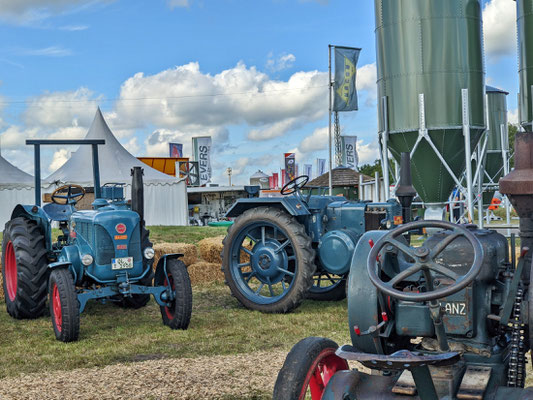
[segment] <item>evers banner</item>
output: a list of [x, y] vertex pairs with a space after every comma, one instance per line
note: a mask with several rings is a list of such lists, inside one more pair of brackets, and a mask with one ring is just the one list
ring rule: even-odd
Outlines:
[[356, 67], [361, 49], [356, 48], [338, 47], [334, 47], [335, 51], [335, 74], [333, 90], [334, 94], [333, 105], [333, 111], [353, 111], [358, 109], [358, 105], [356, 87]]
[[169, 157], [174, 158], [182, 158], [183, 156], [183, 144], [179, 143], [169, 143]]
[[297, 171], [296, 170], [295, 153], [285, 153], [285, 166], [286, 182], [293, 180], [296, 176]]
[[212, 141], [211, 137], [207, 136], [202, 137], [192, 137], [192, 144], [194, 157], [198, 164], [199, 170], [200, 186], [207, 184], [210, 180], [212, 175], [210, 158], [210, 154]]
[[356, 143], [357, 145], [357, 136], [341, 136], [342, 146], [342, 164], [348, 168], [353, 169], [357, 171], [358, 167], [358, 157]]

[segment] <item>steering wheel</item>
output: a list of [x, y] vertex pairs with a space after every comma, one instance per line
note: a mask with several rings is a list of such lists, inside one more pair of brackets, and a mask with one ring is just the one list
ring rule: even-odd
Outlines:
[[280, 190], [281, 195], [290, 195], [296, 192], [298, 192], [306, 185], [309, 180], [309, 176], [305, 175], [300, 176], [293, 179], [283, 186], [284, 187]]
[[[64, 185], [54, 190], [51, 196], [52, 202], [56, 204], [62, 205], [71, 204], [75, 204], [85, 196], [86, 192], [82, 186], [74, 184], [70, 184], [68, 185]], [[72, 189], [76, 189], [80, 192], [73, 193]], [[66, 193], [67, 194], [61, 194]]]
[[[463, 226], [441, 221], [419, 221], [406, 224], [389, 232], [378, 240], [369, 253], [367, 264], [367, 269], [370, 279], [377, 289], [392, 297], [405, 301], [420, 302], [428, 301], [446, 297], [460, 291], [472, 282], [481, 270], [483, 259], [483, 249], [478, 239]], [[464, 275], [459, 275], [449, 268], [441, 265], [435, 261], [436, 257], [454, 241], [461, 236], [465, 237], [473, 248], [474, 254], [474, 260], [468, 272]], [[414, 264], [395, 276], [390, 281], [385, 282], [380, 278], [381, 266], [377, 259], [380, 252], [385, 246], [393, 246], [410, 258], [414, 260]], [[417, 248], [410, 247], [397, 239], [400, 235], [409, 231], [424, 228], [439, 228], [453, 231], [430, 250], [423, 245]], [[428, 285], [427, 292], [417, 293], [407, 293], [393, 287], [421, 270]], [[454, 281], [451, 285], [440, 289], [433, 290], [433, 278], [431, 272], [443, 275]]]

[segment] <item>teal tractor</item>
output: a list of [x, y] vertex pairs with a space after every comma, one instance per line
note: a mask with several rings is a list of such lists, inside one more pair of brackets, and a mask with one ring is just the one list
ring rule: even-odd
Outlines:
[[[307, 184], [309, 177], [300, 176], [286, 184], [281, 190], [282, 198], [257, 198], [239, 199], [225, 215], [235, 220], [224, 240], [222, 261], [226, 282], [234, 296], [247, 308], [270, 313], [285, 313], [294, 310], [306, 298], [325, 301], [343, 299], [346, 295], [346, 282], [350, 267], [350, 261], [360, 237], [368, 230], [386, 230], [402, 222], [402, 206], [395, 200], [379, 203], [346, 201], [345, 197], [316, 195]], [[304, 187], [310, 190], [307, 195], [300, 192]]]
[[[76, 341], [79, 336], [80, 316], [89, 300], [113, 301], [124, 307], [137, 308], [145, 306], [152, 294], [160, 307], [163, 323], [173, 329], [187, 329], [191, 318], [192, 298], [190, 279], [184, 263], [180, 260], [181, 254], [169, 254], [161, 257], [153, 275], [154, 250], [144, 223], [144, 208], [142, 168], [134, 167], [132, 171], [132, 200], [130, 205], [124, 200], [124, 184], [108, 184], [100, 186], [98, 155], [98, 145], [103, 145], [105, 140], [29, 140], [25, 143], [35, 146], [35, 205], [17, 205], [3, 233], [2, 252], [2, 272], [7, 312], [16, 319], [39, 317], [45, 313], [47, 297], [54, 331], [57, 339], [64, 342]], [[41, 207], [40, 150], [41, 145], [92, 145], [94, 188], [93, 210], [76, 210], [75, 205], [85, 194], [84, 188], [77, 185], [61, 186], [52, 193], [51, 203]], [[52, 240], [52, 223], [58, 224], [60, 232], [56, 242]]]

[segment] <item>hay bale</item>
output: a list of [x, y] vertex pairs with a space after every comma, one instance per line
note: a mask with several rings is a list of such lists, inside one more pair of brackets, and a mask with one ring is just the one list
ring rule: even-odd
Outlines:
[[224, 275], [220, 267], [220, 263], [209, 263], [204, 261], [200, 261], [193, 264], [188, 267], [188, 272], [191, 280], [191, 284], [194, 285], [210, 282], [224, 282]]
[[156, 267], [158, 262], [162, 255], [167, 254], [180, 253], [185, 255], [180, 259], [188, 266], [197, 262], [197, 250], [196, 246], [192, 244], [182, 243], [159, 243], [154, 245], [155, 254], [154, 261], [154, 268]]
[[202, 239], [198, 243], [199, 258], [203, 260], [208, 263], [215, 263], [219, 265], [222, 263], [221, 254], [223, 247], [222, 242], [225, 236], [219, 236]]

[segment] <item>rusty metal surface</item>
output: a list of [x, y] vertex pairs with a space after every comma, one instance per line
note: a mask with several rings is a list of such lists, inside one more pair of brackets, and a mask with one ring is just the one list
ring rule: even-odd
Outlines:
[[427, 355], [423, 355], [405, 350], [401, 350], [389, 355], [385, 355], [361, 353], [351, 346], [345, 345], [337, 350], [336, 354], [343, 359], [357, 361], [369, 368], [389, 370], [397, 370], [410, 369], [418, 366], [431, 365], [441, 366], [455, 364], [460, 358], [460, 354], [455, 352]]
[[[533, 133], [516, 133], [515, 142], [515, 169], [499, 181], [500, 191], [502, 194], [511, 195], [533, 195]], [[527, 196], [530, 205], [533, 203], [532, 198]]]
[[408, 370], [404, 370], [400, 377], [396, 383], [392, 390], [393, 393], [406, 395], [413, 396], [417, 393], [416, 385], [413, 378], [412, 373]]
[[492, 368], [490, 367], [472, 366], [468, 366], [463, 378], [456, 397], [460, 400], [482, 400], [491, 376]]

